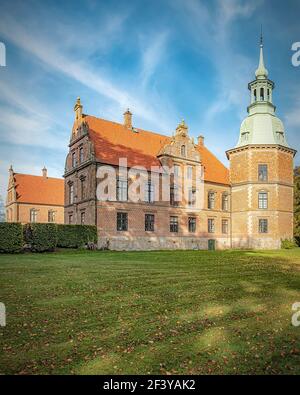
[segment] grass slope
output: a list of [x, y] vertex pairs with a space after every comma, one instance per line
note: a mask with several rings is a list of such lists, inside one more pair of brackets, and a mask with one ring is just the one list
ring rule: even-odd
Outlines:
[[300, 373], [300, 327], [291, 326], [292, 304], [300, 299], [300, 249], [286, 251], [266, 252], [229, 251], [224, 252], [190, 251], [148, 252], [110, 252], [62, 251], [46, 254], [0, 255], [0, 301], [5, 303], [7, 311], [7, 326], [0, 329], [0, 374], [64, 374], [68, 373], [81, 374], [154, 374], [175, 373], [197, 374], [230, 373], [255, 374]]

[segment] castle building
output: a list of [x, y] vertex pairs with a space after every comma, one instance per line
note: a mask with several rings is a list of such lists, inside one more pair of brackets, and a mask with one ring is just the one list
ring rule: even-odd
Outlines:
[[42, 175], [38, 176], [26, 174], [16, 173], [11, 166], [9, 170], [9, 177], [6, 204], [6, 222], [33, 223], [64, 223], [64, 179], [48, 177], [46, 168], [42, 168]]
[[[132, 125], [132, 113], [128, 110], [124, 113], [124, 124], [109, 121], [84, 114], [79, 97], [74, 107], [75, 115], [65, 167], [65, 223], [76, 224], [95, 224], [98, 229], [100, 248], [123, 250], [173, 249], [280, 248], [281, 240], [293, 237], [293, 158], [296, 152], [288, 146], [282, 122], [276, 116], [272, 96], [274, 84], [268, 77], [263, 58], [263, 45], [261, 41], [259, 66], [254, 81], [250, 82], [251, 103], [248, 108], [248, 115], [241, 125], [240, 136], [236, 147], [227, 151], [230, 167], [229, 171], [209, 150], [204, 144], [204, 137], [199, 136], [197, 143], [189, 136], [188, 127], [182, 120], [171, 137], [143, 130]], [[100, 191], [114, 190], [113, 196], [106, 199], [99, 198]], [[138, 184], [139, 199], [130, 199], [130, 191]], [[179, 187], [187, 186], [185, 193], [179, 195]], [[167, 188], [168, 200], [163, 196]], [[106, 185], [103, 190], [101, 182]], [[143, 178], [143, 183], [138, 183]]]

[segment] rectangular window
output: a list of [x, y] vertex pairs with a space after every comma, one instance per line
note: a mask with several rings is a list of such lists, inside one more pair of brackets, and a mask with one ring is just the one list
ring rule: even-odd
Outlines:
[[85, 212], [81, 212], [81, 225], [84, 225], [85, 223]]
[[194, 217], [189, 217], [188, 220], [188, 228], [190, 233], [195, 233], [196, 231], [196, 218]]
[[266, 219], [259, 219], [259, 233], [268, 233], [268, 220]]
[[259, 209], [267, 209], [268, 207], [268, 196], [267, 192], [259, 192], [258, 197], [258, 205]]
[[48, 222], [50, 223], [54, 223], [55, 221], [55, 212], [53, 210], [49, 210], [48, 213]]
[[188, 191], [188, 205], [190, 206], [194, 206], [196, 202], [196, 190], [192, 188], [191, 187]]
[[151, 182], [147, 182], [145, 186], [145, 202], [153, 203], [154, 201], [154, 186]]
[[72, 167], [75, 168], [76, 166], [76, 154], [74, 151], [72, 154]]
[[215, 207], [215, 192], [209, 192], [208, 195], [208, 209], [214, 209]]
[[177, 205], [179, 201], [179, 197], [178, 188], [176, 185], [172, 185], [170, 188], [170, 204], [173, 205]]
[[267, 181], [268, 179], [268, 166], [265, 164], [259, 164], [258, 167], [258, 180], [261, 181]]
[[145, 231], [154, 231], [154, 215], [152, 214], [145, 214]]
[[179, 176], [179, 170], [180, 166], [178, 165], [174, 165], [174, 176]]
[[208, 233], [214, 233], [215, 231], [215, 220], [213, 219], [208, 219]]
[[128, 229], [128, 214], [126, 213], [121, 212], [117, 213], [117, 230], [120, 231], [127, 231]]
[[74, 184], [70, 184], [72, 185], [69, 185], [69, 203], [72, 204], [74, 203]]
[[222, 196], [222, 210], [224, 211], [228, 211], [228, 195], [227, 193], [223, 193]]
[[73, 224], [73, 214], [69, 214], [69, 224]]
[[81, 164], [83, 161], [83, 147], [80, 147], [79, 152], [79, 160]]
[[86, 197], [86, 192], [85, 183], [85, 179], [81, 179], [81, 198], [83, 201]]
[[119, 179], [117, 181], [117, 200], [120, 201], [127, 201], [128, 197], [128, 185], [127, 180]]
[[32, 223], [36, 223], [37, 221], [37, 210], [35, 209], [31, 209], [30, 212], [30, 222]]
[[193, 176], [193, 168], [192, 166], [188, 166], [187, 169], [187, 179], [191, 180]]
[[170, 232], [175, 233], [179, 232], [178, 231], [178, 217], [176, 216], [171, 216], [170, 219]]
[[223, 219], [222, 222], [222, 233], [224, 234], [228, 234], [228, 221], [227, 219]]

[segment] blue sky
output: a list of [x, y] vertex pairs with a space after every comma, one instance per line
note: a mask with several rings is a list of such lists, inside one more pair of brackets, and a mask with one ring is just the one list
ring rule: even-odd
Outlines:
[[246, 116], [246, 108], [249, 102], [248, 82], [253, 79], [258, 62], [260, 25], [263, 24], [266, 62], [270, 78], [276, 82], [274, 97], [278, 116], [284, 121], [290, 146], [300, 150], [300, 67], [296, 68], [291, 65], [291, 44], [300, 40], [300, 2], [296, 0], [279, 1], [275, 0], [140, 0], [22, 1], [1, 1], [0, 41], [6, 45], [7, 66], [0, 69], [0, 194], [6, 191], [8, 167], [12, 163], [16, 172], [39, 174], [45, 164], [50, 176], [62, 176], [69, 138], [74, 117], [73, 108], [77, 96], [81, 97], [85, 113], [121, 122], [124, 110], [129, 107], [133, 113], [133, 123], [137, 127], [170, 135], [181, 119], [185, 119], [192, 137], [204, 134], [206, 145], [227, 165], [224, 151], [236, 145], [241, 120]]

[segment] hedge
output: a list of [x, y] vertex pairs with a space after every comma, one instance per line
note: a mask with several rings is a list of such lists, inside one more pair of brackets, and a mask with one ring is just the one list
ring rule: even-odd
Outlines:
[[84, 246], [89, 243], [97, 243], [97, 227], [92, 225], [71, 225], [57, 224], [57, 246], [63, 248], [79, 248]]
[[0, 252], [5, 253], [14, 253], [19, 252], [22, 250], [24, 242], [23, 241], [23, 229], [21, 223], [7, 223], [3, 222], [5, 223], [0, 223]]
[[24, 240], [26, 244], [27, 244], [31, 251], [36, 252], [53, 251], [57, 245], [57, 228], [56, 224], [44, 223], [32, 223], [24, 225]]
[[19, 223], [0, 223], [0, 252], [19, 252], [23, 250], [30, 250], [34, 252], [53, 251], [56, 247], [69, 248], [81, 248], [90, 243], [92, 246], [97, 243], [97, 227], [89, 225], [70, 225], [43, 223], [31, 223], [23, 225]]

